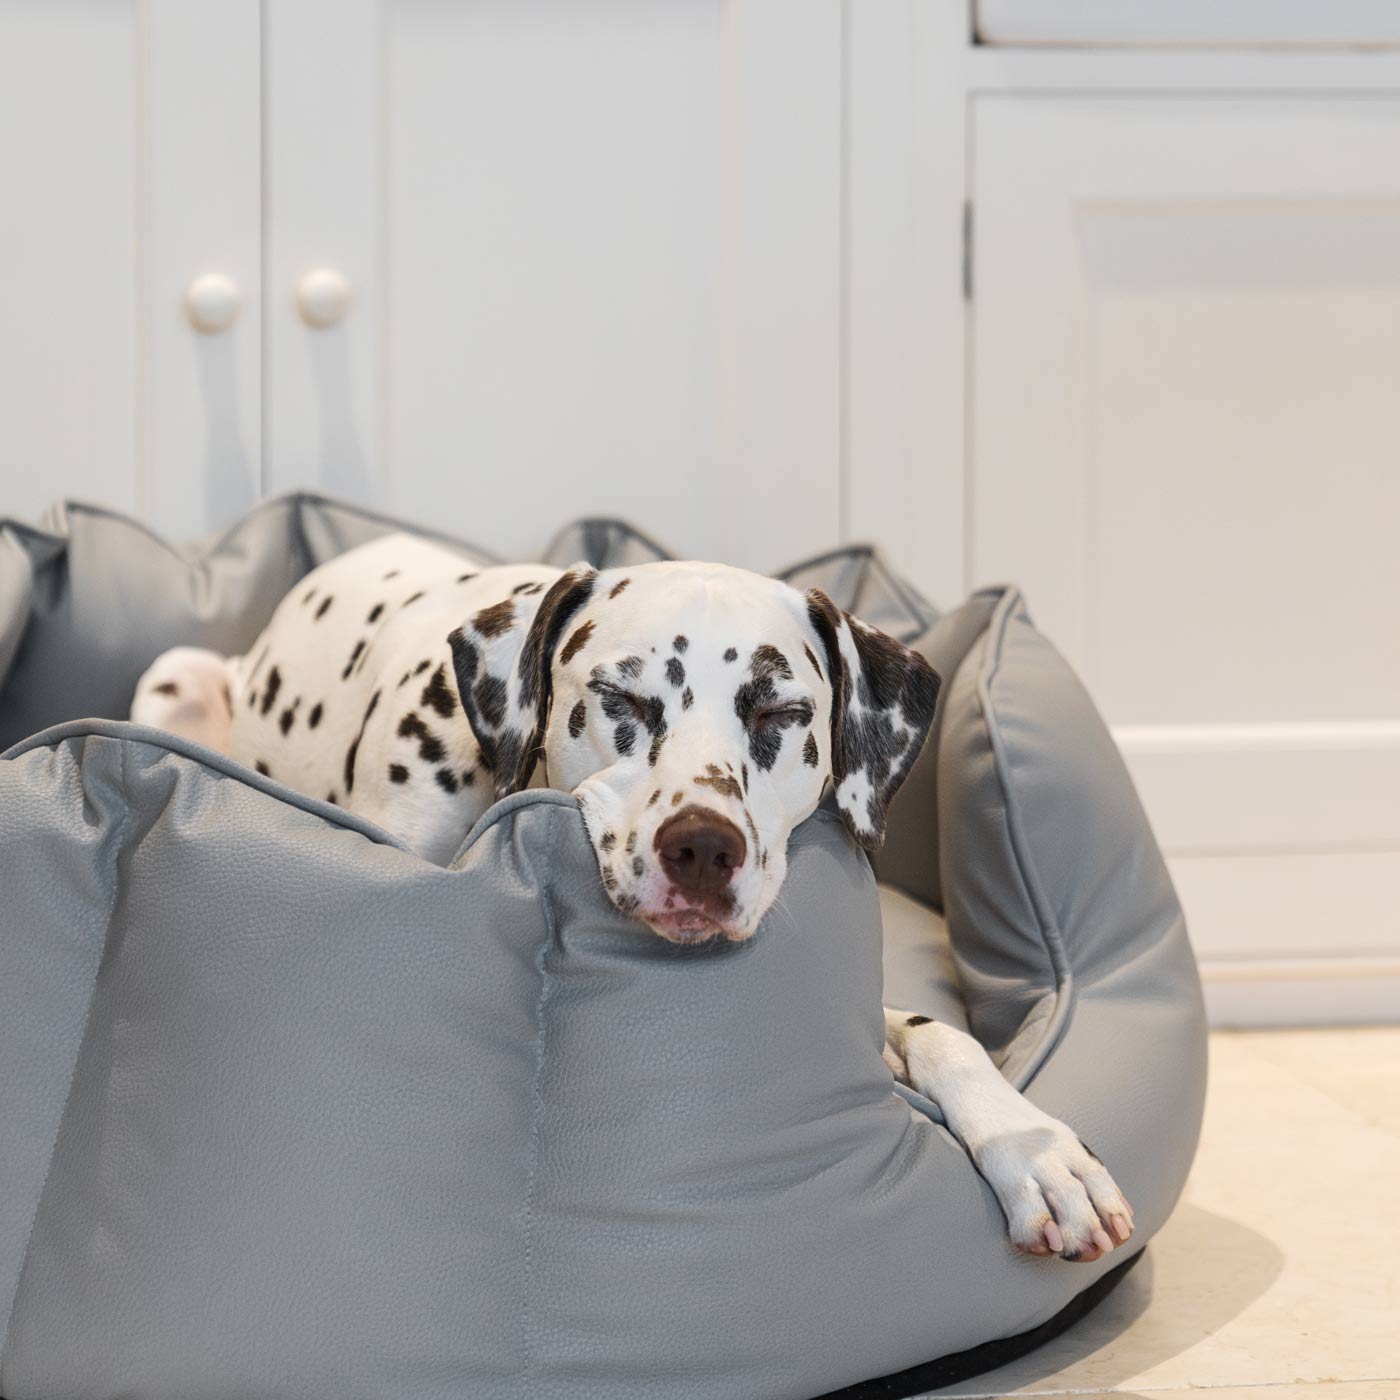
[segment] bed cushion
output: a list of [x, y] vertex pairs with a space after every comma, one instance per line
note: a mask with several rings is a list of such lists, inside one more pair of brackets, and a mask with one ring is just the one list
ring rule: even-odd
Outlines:
[[[937, 830], [912, 806], [910, 844], [940, 864], [943, 921], [905, 889], [878, 890], [868, 861], [828, 812], [795, 831], [784, 897], [749, 945], [677, 950], [619, 916], [603, 893], [577, 807], [566, 794], [531, 789], [491, 808], [448, 869], [426, 863], [374, 828], [196, 746], [110, 719], [79, 719], [27, 738], [0, 760], [0, 1122], [0, 1392], [10, 1400], [209, 1396], [512, 1400], [910, 1395], [1005, 1360], [1094, 1302], [1134, 1256], [1075, 1266], [1013, 1254], [996, 1203], [928, 1102], [893, 1085], [880, 1059], [881, 998], [970, 1025], [1028, 1096], [1082, 1131], [1137, 1207], [1136, 1251], [1163, 1223], [1179, 1192], [1196, 1143], [1205, 1073], [1199, 988], [1178, 905], [1120, 760], [1083, 690], [1008, 589], [948, 612], [962, 656], [948, 673], [931, 769]], [[61, 533], [25, 540], [28, 599], [0, 598], [25, 633], [0, 698], [11, 725], [44, 710], [62, 677], [105, 694], [75, 654], [109, 590], [128, 590], [108, 660], [133, 674], [172, 637], [169, 604], [130, 580], [167, 577], [130, 532], [109, 567], [73, 567]], [[300, 516], [285, 505], [244, 522], [203, 594], [186, 594], [189, 626], [235, 636], [271, 589], [252, 575], [283, 563]]]

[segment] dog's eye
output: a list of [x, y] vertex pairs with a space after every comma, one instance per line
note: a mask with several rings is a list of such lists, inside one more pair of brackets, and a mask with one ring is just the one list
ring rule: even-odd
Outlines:
[[614, 686], [608, 685], [600, 688], [605, 697], [604, 711], [611, 718], [617, 719], [622, 717], [620, 711], [625, 708], [638, 721], [645, 724], [648, 720], [651, 712], [650, 703], [642, 697]]
[[758, 711], [754, 718], [755, 722], [759, 725], [780, 724], [785, 725], [810, 723], [813, 716], [812, 706], [806, 702], [780, 706], [776, 706]]
[[621, 695], [637, 719], [642, 723], [646, 723], [650, 714], [649, 702], [636, 695], [623, 691]]

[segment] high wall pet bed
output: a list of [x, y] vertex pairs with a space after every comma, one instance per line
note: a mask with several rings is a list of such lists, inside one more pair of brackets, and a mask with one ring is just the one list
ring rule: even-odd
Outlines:
[[[73, 505], [39, 528], [0, 524], [0, 746], [0, 1094], [0, 1392], [10, 1400], [217, 1396], [395, 1400], [688, 1400], [913, 1395], [1008, 1359], [1092, 1307], [1135, 1259], [1125, 1250], [1077, 1267], [1013, 1254], [995, 1201], [927, 1102], [893, 1084], [880, 1058], [883, 999], [972, 1029], [1014, 1082], [1104, 1156], [1137, 1209], [1136, 1252], [1172, 1210], [1197, 1144], [1206, 1062], [1199, 986], [1177, 899], [1124, 768], [1090, 700], [1010, 589], [984, 591], [940, 617], [865, 551], [838, 552], [793, 574], [924, 650], [946, 680], [933, 735], [895, 807], [877, 878], [835, 818], [820, 811], [795, 833], [785, 898], [749, 945], [683, 951], [637, 933], [606, 900], [578, 812], [568, 795], [536, 788], [496, 804], [448, 869], [428, 864], [369, 826], [195, 746], [120, 722], [143, 666], [178, 641], [241, 649], [294, 581], [317, 563], [398, 524], [318, 497], [268, 501], [217, 541], [173, 548], [125, 518]], [[558, 555], [607, 563], [648, 557], [646, 539], [608, 522], [585, 522], [560, 537]]]

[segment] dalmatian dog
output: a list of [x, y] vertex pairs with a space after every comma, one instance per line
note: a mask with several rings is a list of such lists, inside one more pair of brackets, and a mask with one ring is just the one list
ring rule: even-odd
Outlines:
[[[550, 783], [577, 796], [607, 894], [620, 910], [672, 943], [751, 938], [784, 883], [788, 836], [832, 787], [844, 824], [865, 848], [880, 845], [890, 801], [912, 765], [932, 721], [939, 679], [920, 656], [836, 608], [825, 595], [717, 564], [668, 562], [604, 570], [517, 565], [477, 569], [430, 543], [397, 534], [352, 550], [313, 571], [285, 598], [250, 651], [233, 659], [186, 647], [166, 653], [141, 677], [131, 718], [199, 741], [284, 784], [372, 820], [429, 861], [447, 863], [489, 804], [528, 785], [541, 758]], [[1034, 1107], [1005, 1081], [977, 1040], [926, 1017], [886, 1008], [884, 1058], [894, 1075], [936, 1102], [1002, 1206], [1013, 1244], [1024, 1252], [1090, 1262], [1130, 1239], [1132, 1211], [1105, 1168], [1068, 1127]]]

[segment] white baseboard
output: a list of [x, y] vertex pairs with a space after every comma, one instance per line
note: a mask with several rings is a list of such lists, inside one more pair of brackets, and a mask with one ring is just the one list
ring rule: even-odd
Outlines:
[[1209, 1022], [1215, 1028], [1247, 1028], [1400, 1023], [1400, 957], [1338, 958], [1202, 960], [1201, 971]]

